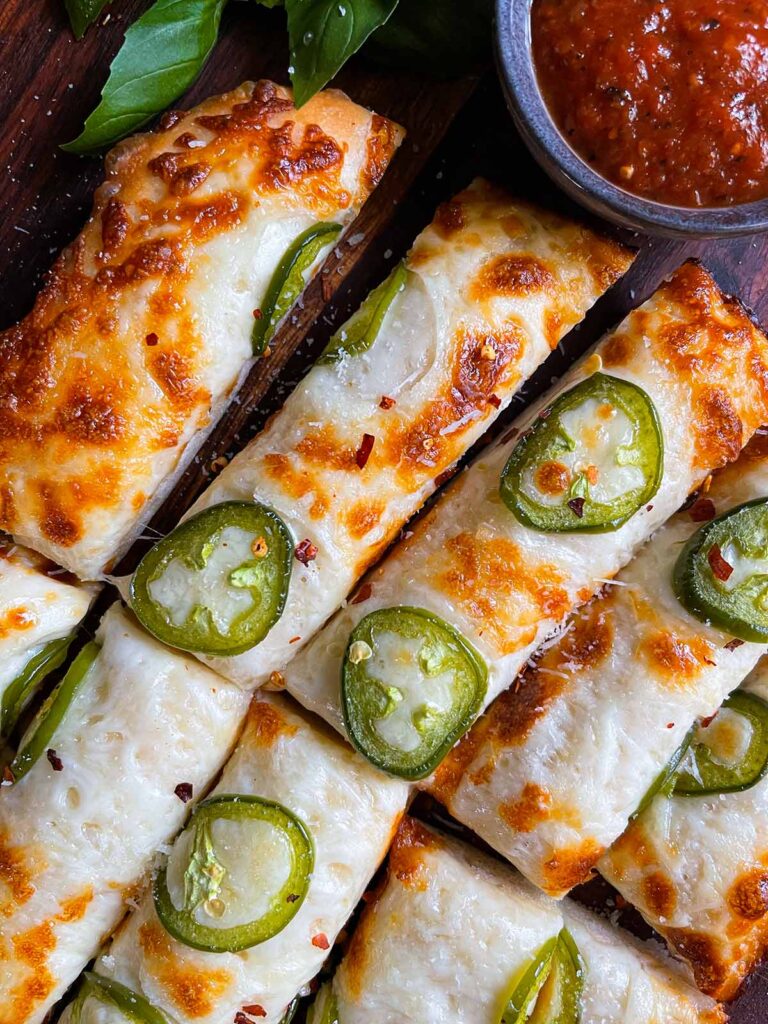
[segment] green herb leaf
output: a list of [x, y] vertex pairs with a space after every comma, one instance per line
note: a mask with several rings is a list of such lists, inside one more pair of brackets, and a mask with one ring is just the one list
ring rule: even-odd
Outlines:
[[84, 153], [103, 148], [141, 126], [179, 97], [193, 82], [202, 69], [216, 41], [222, 9], [226, 0], [158, 0], [128, 29], [123, 45], [112, 63], [100, 103], [88, 118], [80, 136], [61, 147], [68, 152]]
[[64, 0], [65, 5], [75, 37], [81, 39], [88, 27], [93, 23], [110, 0]]
[[458, 76], [481, 65], [489, 58], [491, 52], [493, 0], [401, 0], [397, 10], [390, 20], [374, 33], [366, 47], [365, 54], [376, 62], [390, 66], [426, 71], [443, 78]]
[[398, 0], [285, 0], [288, 21], [291, 71], [296, 106], [300, 107], [328, 83], [351, 55], [355, 53], [375, 30], [384, 25], [397, 6]]

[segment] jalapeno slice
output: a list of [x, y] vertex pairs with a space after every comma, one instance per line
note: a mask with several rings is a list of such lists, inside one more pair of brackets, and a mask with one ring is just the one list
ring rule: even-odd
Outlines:
[[74, 633], [47, 643], [31, 657], [21, 672], [6, 688], [0, 703], [0, 739], [7, 739], [17, 723], [23, 711], [48, 675], [63, 664]]
[[630, 817], [629, 822], [633, 821], [638, 817], [649, 807], [653, 800], [660, 792], [669, 796], [674, 789], [676, 773], [690, 747], [695, 730], [695, 725], [688, 732], [680, 745], [662, 770], [657, 776], [642, 798], [636, 809]]
[[407, 279], [407, 272], [403, 263], [397, 265], [383, 282], [369, 294], [361, 306], [331, 339], [318, 360], [321, 365], [340, 361], [345, 356], [358, 356], [371, 348], [377, 337], [389, 309], [397, 295], [404, 289]]
[[183, 522], [145, 555], [131, 580], [130, 603], [139, 620], [157, 638], [179, 649], [210, 655], [227, 656], [239, 654], [261, 642], [283, 612], [290, 580], [293, 543], [286, 525], [272, 509], [255, 502], [232, 501], [210, 506]]
[[88, 642], [78, 653], [63, 678], [44, 703], [33, 720], [10, 767], [14, 782], [18, 783], [53, 744], [54, 735], [83, 684], [100, 651], [100, 645], [94, 642]]
[[331, 982], [326, 982], [320, 989], [308, 1013], [307, 1024], [340, 1024], [338, 1006]]
[[701, 620], [713, 623], [742, 640], [763, 643], [768, 642], [768, 499], [761, 498], [740, 505], [705, 524], [693, 535], [681, 552], [674, 567], [673, 582], [678, 599], [689, 612]]
[[502, 473], [500, 491], [503, 502], [525, 526], [545, 532], [606, 532], [618, 529], [652, 498], [659, 488], [663, 467], [663, 438], [656, 410], [649, 396], [636, 384], [597, 372], [558, 397], [516, 444]]
[[72, 1005], [71, 1024], [82, 1024], [82, 1015], [89, 1000], [94, 999], [103, 1004], [107, 1004], [117, 1009], [125, 1019], [133, 1024], [170, 1024], [169, 1018], [160, 1010], [153, 1006], [143, 997], [115, 980], [90, 972], [85, 972], [76, 997]]
[[425, 609], [404, 606], [376, 610], [362, 619], [351, 633], [342, 665], [341, 693], [345, 725], [353, 745], [374, 765], [401, 778], [415, 780], [429, 775], [478, 714], [487, 688], [487, 668], [482, 658], [458, 630]]
[[213, 953], [242, 951], [267, 940], [282, 930], [298, 911], [307, 893], [314, 864], [314, 848], [309, 834], [301, 820], [279, 803], [248, 795], [222, 795], [202, 801], [193, 812], [188, 825], [177, 841], [165, 865], [158, 871], [153, 889], [154, 902], [159, 919], [172, 937], [193, 948]]
[[300, 997], [297, 995], [291, 1002], [286, 1009], [284, 1014], [280, 1021], [280, 1024], [291, 1024], [297, 1012], [300, 1002]]
[[305, 287], [307, 272], [325, 247], [329, 246], [342, 230], [341, 225], [334, 223], [321, 223], [312, 226], [299, 235], [289, 246], [272, 275], [259, 311], [260, 315], [255, 322], [252, 334], [253, 351], [257, 356], [263, 353], [278, 324], [287, 313]]
[[768, 770], [768, 703], [756, 695], [746, 691], [737, 691], [727, 698], [720, 710], [706, 726], [699, 726], [687, 757], [675, 777], [673, 795], [689, 797], [741, 791], [751, 788], [763, 778]]
[[584, 967], [576, 944], [567, 928], [563, 928], [558, 934], [543, 945], [530, 964], [513, 983], [512, 990], [500, 1019], [500, 1024], [579, 1024], [582, 1015], [581, 1004], [584, 982]]

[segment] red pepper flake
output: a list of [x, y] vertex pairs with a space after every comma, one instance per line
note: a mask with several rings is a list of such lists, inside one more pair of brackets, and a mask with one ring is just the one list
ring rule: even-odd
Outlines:
[[689, 509], [690, 518], [695, 522], [705, 522], [713, 519], [716, 514], [716, 509], [712, 499], [705, 497], [699, 497]]
[[50, 764], [54, 771], [58, 772], [62, 771], [64, 766], [62, 761], [59, 757], [54, 749], [48, 749], [46, 752], [46, 756]]
[[375, 442], [374, 436], [365, 432], [361, 443], [355, 454], [355, 460], [358, 468], [362, 470], [367, 463]]
[[646, 511], [649, 512], [651, 512], [652, 511], [654, 507], [653, 504], [648, 504], [646, 507]]
[[501, 404], [501, 399], [495, 394], [491, 394], [488, 398], [488, 402], [496, 409], [500, 408]]
[[382, 396], [381, 401], [380, 399], [379, 407], [384, 410], [388, 410], [392, 408], [396, 405], [396, 400], [390, 397], [386, 396]]
[[145, 341], [148, 346], [153, 347], [157, 345], [159, 340], [158, 335], [154, 332], [150, 332], [145, 336]]
[[15, 778], [11, 769], [9, 765], [5, 765], [2, 770], [2, 785], [11, 785], [15, 782]]
[[319, 933], [311, 939], [312, 945], [319, 949], [326, 950], [330, 948], [330, 943], [325, 933]]
[[188, 782], [181, 782], [175, 787], [174, 792], [177, 797], [185, 804], [193, 797], [193, 785]]
[[299, 894], [296, 894], [292, 893], [287, 896], [287, 902], [291, 904], [295, 902], [300, 898]]
[[578, 518], [583, 518], [583, 511], [585, 503], [585, 497], [576, 497], [567, 501], [567, 505]]
[[369, 599], [372, 593], [372, 585], [369, 583], [364, 583], [353, 598], [351, 599], [350, 603], [354, 605], [363, 603]]
[[263, 311], [259, 308], [253, 309], [253, 315], [254, 319], [259, 320], [263, 319]]
[[721, 550], [719, 546], [715, 544], [708, 551], [707, 556], [710, 567], [715, 578], [723, 582], [727, 581], [733, 573], [733, 567], [723, 558]]
[[296, 559], [301, 563], [306, 565], [310, 562], [315, 560], [319, 549], [308, 539], [303, 539], [296, 547], [294, 553]]
[[250, 1004], [243, 1007], [243, 1012], [254, 1017], [266, 1017], [268, 1012], [259, 1004]]
[[706, 728], [712, 723], [718, 713], [716, 712], [711, 715], [700, 720], [700, 725], [702, 728]]
[[234, 1017], [234, 1024], [252, 1024], [251, 1019], [245, 1015], [242, 1011], [237, 1011]]
[[667, 729], [671, 729], [674, 728], [675, 723], [673, 722], [669, 722], [671, 723], [667, 723], [666, 727]]
[[724, 645], [724, 648], [729, 651], [732, 651], [743, 645], [745, 641], [737, 638], [734, 638]]
[[289, 640], [289, 644], [293, 644], [300, 641], [301, 640], [301, 636], [300, 635], [296, 635]]

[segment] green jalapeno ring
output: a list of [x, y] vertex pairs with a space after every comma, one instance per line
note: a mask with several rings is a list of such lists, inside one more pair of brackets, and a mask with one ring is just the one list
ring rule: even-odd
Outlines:
[[331, 982], [326, 982], [321, 987], [307, 1015], [307, 1024], [339, 1024], [339, 1013], [337, 1000]]
[[160, 1010], [150, 1004], [145, 998], [114, 979], [110, 979], [92, 972], [84, 972], [83, 979], [76, 997], [72, 1005], [72, 1024], [81, 1024], [82, 1013], [88, 1000], [93, 997], [102, 1002], [111, 1004], [125, 1017], [134, 1024], [170, 1024], [169, 1018]]
[[51, 745], [55, 733], [88, 675], [100, 651], [100, 645], [95, 642], [89, 642], [78, 653], [63, 678], [44, 703], [33, 720], [19, 750], [10, 765], [10, 770], [15, 784], [19, 782], [30, 770]]
[[272, 275], [259, 311], [261, 315], [255, 322], [252, 333], [253, 354], [262, 355], [276, 328], [306, 286], [304, 274], [313, 264], [324, 247], [331, 244], [343, 228], [338, 223], [319, 223], [309, 227], [294, 240], [285, 252]]
[[580, 1024], [582, 1016], [582, 1000], [585, 977], [585, 968], [577, 946], [568, 929], [564, 927], [559, 933], [550, 971], [529, 1020], [530, 1024]]
[[[768, 498], [757, 498], [735, 507], [700, 527], [683, 548], [673, 569], [673, 587], [679, 601], [696, 618], [713, 624], [746, 642], [768, 643]], [[710, 559], [712, 550], [720, 552], [732, 543], [743, 548], [758, 547], [757, 557], [765, 559], [766, 573], [756, 572], [729, 592], [724, 585], [728, 580], [717, 580]]]
[[673, 791], [676, 773], [686, 754], [691, 744], [696, 728], [695, 723], [688, 731], [680, 745], [666, 764], [653, 781], [635, 810], [628, 819], [628, 823], [632, 822], [642, 814], [651, 804], [656, 796], [661, 793], [669, 796]]
[[[428, 776], [471, 724], [481, 709], [487, 686], [487, 666], [482, 657], [457, 629], [425, 609], [408, 606], [397, 606], [373, 611], [360, 620], [350, 635], [341, 668], [341, 696], [345, 728], [352, 744], [370, 763], [388, 773], [409, 780], [416, 780]], [[427, 643], [439, 651], [439, 664], [431, 667], [435, 676], [443, 664], [458, 677], [454, 684], [454, 702], [447, 712], [437, 713], [438, 725], [430, 727], [428, 712], [417, 729], [424, 739], [415, 750], [409, 753], [390, 744], [377, 733], [374, 723], [391, 713], [389, 691], [398, 687], [387, 687], [387, 681], [367, 676], [363, 662], [355, 661], [353, 651], [355, 645], [362, 644], [373, 653], [375, 649], [375, 632], [381, 630], [409, 640], [423, 639], [422, 653]]]
[[27, 663], [19, 674], [7, 687], [0, 702], [0, 738], [7, 739], [15, 727], [23, 711], [48, 675], [63, 664], [69, 647], [74, 637], [73, 633], [64, 637], [53, 640], [43, 646]]
[[283, 1016], [278, 1024], [291, 1024], [295, 1016], [301, 1001], [300, 997], [298, 994], [291, 1002], [286, 1009]]
[[695, 760], [698, 778], [683, 768], [676, 773], [673, 796], [690, 797], [744, 791], [751, 788], [763, 779], [768, 771], [768, 703], [757, 695], [746, 691], [736, 691], [725, 700], [723, 706], [745, 717], [751, 723], [753, 731], [749, 746], [740, 764], [732, 767], [717, 764], [712, 758], [705, 742], [693, 744], [692, 753]]
[[387, 278], [370, 293], [359, 308], [329, 341], [325, 349], [317, 361], [321, 365], [339, 362], [344, 356], [357, 356], [370, 349], [379, 333], [384, 320], [396, 296], [405, 288], [408, 274], [404, 264], [400, 263], [395, 267]]
[[513, 982], [512, 991], [505, 999], [505, 1006], [498, 1024], [524, 1024], [528, 1021], [534, 1001], [538, 996], [550, 972], [558, 938], [555, 934], [543, 945], [521, 975], [517, 976]]
[[[282, 615], [287, 598], [291, 575], [293, 540], [284, 522], [274, 510], [258, 502], [226, 501], [201, 510], [184, 521], [143, 556], [131, 580], [129, 601], [134, 612], [145, 628], [160, 640], [179, 649], [211, 656], [234, 656], [250, 649], [262, 641]], [[254, 601], [253, 607], [235, 618], [227, 632], [220, 632], [212, 620], [210, 608], [197, 604], [181, 625], [175, 624], [151, 594], [150, 585], [162, 576], [172, 561], [178, 558], [193, 571], [203, 571], [219, 536], [228, 527], [241, 528], [264, 539], [267, 550], [263, 556], [253, 558], [232, 570], [229, 575], [245, 574], [243, 583], [232, 584], [249, 590]], [[256, 573], [256, 584], [247, 583], [248, 573]]]
[[194, 830], [193, 842], [217, 820], [255, 820], [266, 822], [283, 833], [290, 847], [292, 863], [289, 878], [272, 897], [268, 911], [254, 921], [226, 928], [219, 928], [199, 923], [194, 916], [201, 899], [191, 907], [185, 905], [178, 909], [173, 903], [167, 883], [167, 863], [157, 872], [153, 887], [154, 904], [159, 920], [170, 935], [189, 947], [210, 953], [238, 952], [268, 940], [285, 928], [301, 907], [308, 890], [314, 865], [314, 847], [309, 833], [301, 820], [281, 804], [251, 795], [230, 794], [208, 798], [196, 806], [184, 831]]
[[505, 998], [505, 1005], [498, 1024], [578, 1024], [581, 1020], [581, 1002], [584, 984], [585, 970], [577, 945], [567, 928], [563, 927], [558, 934], [546, 941], [523, 971], [514, 977], [511, 994]]
[[[598, 372], [580, 382], [557, 398], [515, 445], [501, 474], [500, 495], [505, 504], [523, 525], [544, 532], [574, 532], [597, 533], [614, 531], [624, 524], [652, 499], [660, 486], [663, 470], [664, 446], [662, 430], [655, 406], [644, 390], [632, 382]], [[590, 400], [604, 401], [622, 411], [635, 427], [637, 440], [634, 460], [626, 459], [625, 464], [637, 466], [643, 476], [644, 484], [609, 502], [596, 502], [590, 495], [590, 485], [583, 473], [571, 481], [560, 504], [545, 505], [524, 492], [524, 477], [527, 470], [553, 462], [565, 451], [574, 449], [575, 443], [562, 428], [562, 416]]]

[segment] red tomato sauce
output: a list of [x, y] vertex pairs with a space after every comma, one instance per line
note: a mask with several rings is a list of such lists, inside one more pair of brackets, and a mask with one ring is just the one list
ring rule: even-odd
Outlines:
[[661, 202], [688, 207], [724, 206], [768, 197], [768, 0], [534, 0], [532, 15], [533, 54], [542, 93], [555, 122], [576, 151], [603, 176], [632, 193]]

